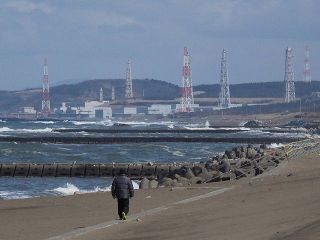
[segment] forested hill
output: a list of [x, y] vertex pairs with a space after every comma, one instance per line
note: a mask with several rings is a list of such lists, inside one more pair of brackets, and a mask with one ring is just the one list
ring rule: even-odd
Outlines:
[[[125, 79], [99, 79], [97, 80], [89, 80], [75, 84], [68, 84], [51, 87], [50, 92], [52, 106], [56, 107], [60, 106], [61, 102], [69, 102], [75, 105], [82, 105], [87, 100], [98, 100], [100, 88], [103, 89], [105, 99], [110, 101], [112, 86], [115, 90], [116, 99], [120, 100], [124, 98], [125, 92]], [[180, 96], [180, 90], [179, 86], [163, 81], [151, 79], [135, 79], [133, 82], [133, 89], [135, 98], [139, 99], [154, 100], [172, 100]], [[285, 86], [283, 82], [267, 82], [263, 83], [247, 83], [230, 85], [230, 89], [231, 97], [248, 98], [279, 97], [283, 97]], [[20, 91], [0, 91], [0, 111], [11, 111], [16, 110], [23, 106], [33, 106], [40, 110], [41, 102], [41, 89], [28, 89]], [[307, 96], [314, 92], [320, 92], [320, 81], [315, 81], [311, 83], [299, 82], [295, 83], [297, 97]], [[220, 88], [217, 83], [212, 85], [200, 85], [194, 87], [195, 97], [218, 97]]]
[[[267, 98], [271, 97], [278, 98], [284, 97], [285, 90], [285, 86], [284, 82], [264, 82], [260, 83], [248, 83], [236, 84], [230, 85], [230, 91], [231, 97], [248, 98]], [[320, 92], [320, 81], [314, 81], [310, 83], [302, 82], [295, 82], [296, 97], [300, 97], [309, 96], [313, 92]], [[200, 85], [194, 87], [194, 91], [198, 91], [203, 92], [198, 95], [198, 97], [216, 97], [219, 95], [220, 87], [217, 83], [212, 85]]]

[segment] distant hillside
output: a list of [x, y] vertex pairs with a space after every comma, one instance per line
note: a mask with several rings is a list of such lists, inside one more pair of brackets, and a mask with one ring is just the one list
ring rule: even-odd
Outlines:
[[[244, 98], [262, 98], [266, 97], [271, 98], [279, 98], [284, 97], [285, 87], [284, 82], [264, 82], [260, 83], [248, 83], [236, 84], [230, 85], [230, 91], [231, 97]], [[309, 96], [313, 92], [320, 92], [320, 81], [315, 81], [310, 83], [302, 82], [295, 82], [296, 96], [301, 97]], [[219, 95], [220, 87], [217, 83], [212, 85], [200, 85], [194, 87], [194, 91], [199, 91], [204, 92], [196, 97], [218, 97]]]
[[[89, 100], [98, 100], [101, 87], [103, 90], [105, 100], [111, 100], [111, 95], [112, 87], [114, 87], [116, 99], [120, 100], [125, 98], [125, 79], [98, 79], [96, 80], [89, 80], [75, 84], [66, 84], [53, 87], [50, 88], [51, 104], [53, 107], [57, 107], [61, 105], [61, 102], [69, 102], [75, 105], [83, 105], [84, 101]], [[166, 99], [170, 100], [179, 95], [179, 87], [173, 84], [158, 80], [150, 79], [135, 79], [133, 82], [133, 89], [135, 98], [139, 99], [156, 100]], [[0, 111], [15, 111], [24, 106], [33, 106], [37, 109], [41, 109], [41, 89], [28, 89], [21, 91], [0, 91]]]
[[[120, 100], [124, 98], [125, 92], [125, 79], [98, 79], [96, 80], [89, 80], [75, 84], [68, 84], [56, 86], [50, 89], [51, 103], [53, 107], [61, 106], [61, 102], [69, 102], [75, 105], [82, 105], [87, 100], [98, 100], [100, 88], [104, 90], [104, 96], [107, 101], [111, 98], [111, 88], [115, 88], [116, 99]], [[156, 100], [172, 100], [180, 96], [180, 90], [179, 86], [163, 81], [151, 79], [138, 79], [133, 81], [133, 87], [134, 95], [137, 99]], [[283, 97], [284, 91], [284, 82], [266, 82], [264, 83], [251, 83], [235, 84], [230, 86], [231, 97], [244, 98], [255, 98], [272, 97], [279, 98]], [[33, 106], [39, 110], [41, 106], [41, 89], [29, 89], [20, 91], [0, 91], [0, 111], [17, 111], [20, 107], [27, 106]], [[302, 97], [307, 96], [314, 92], [320, 92], [320, 81], [315, 81], [311, 83], [296, 82], [296, 97]], [[196, 97], [218, 97], [220, 88], [217, 83], [212, 85], [200, 85], [193, 88], [196, 93]]]

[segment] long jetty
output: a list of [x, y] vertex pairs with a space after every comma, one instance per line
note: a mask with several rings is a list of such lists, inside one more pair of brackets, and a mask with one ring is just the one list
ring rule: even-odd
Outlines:
[[[171, 174], [175, 174], [181, 168], [182, 164], [175, 164], [171, 163], [165, 164], [164, 163], [151, 165], [152, 164], [124, 164], [69, 164], [65, 163], [57, 164], [23, 163], [12, 163], [10, 164], [0, 164], [0, 177], [114, 177], [119, 175], [120, 169], [124, 169], [129, 177], [133, 179], [140, 179], [144, 177], [158, 178], [162, 176], [167, 176]], [[189, 163], [186, 165], [194, 165]]]
[[298, 141], [305, 139], [297, 137], [296, 138], [288, 137], [230, 137], [226, 138], [218, 137], [91, 137], [87, 136], [83, 137], [76, 136], [72, 137], [66, 136], [49, 136], [31, 137], [10, 136], [6, 137], [0, 137], [0, 142], [28, 143], [41, 143], [64, 144], [114, 144], [137, 143], [146, 143], [167, 142], [200, 143], [226, 143], [224, 142], [233, 143], [241, 143], [260, 144], [283, 143], [288, 143]]

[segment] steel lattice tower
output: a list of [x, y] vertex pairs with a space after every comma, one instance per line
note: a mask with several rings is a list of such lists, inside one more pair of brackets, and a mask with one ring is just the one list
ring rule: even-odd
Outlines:
[[103, 102], [103, 90], [104, 89], [100, 88], [99, 99], [100, 102]]
[[132, 77], [131, 62], [129, 59], [126, 72], [126, 85], [125, 98], [128, 99], [132, 99], [133, 97], [132, 79]]
[[180, 112], [193, 112], [193, 107], [194, 103], [193, 92], [192, 81], [191, 76], [190, 57], [187, 47], [184, 47], [184, 56], [183, 61], [182, 78], [181, 97], [180, 105], [180, 109], [177, 110]]
[[303, 79], [305, 82], [309, 82], [310, 84], [311, 80], [311, 74], [310, 59], [309, 61], [310, 55], [308, 46], [306, 46], [305, 51], [304, 69], [303, 75]]
[[43, 81], [42, 99], [42, 111], [41, 111], [43, 115], [47, 116], [51, 111], [50, 106], [49, 88], [48, 70], [47, 59], [44, 60], [43, 75]]
[[221, 86], [218, 103], [220, 108], [227, 108], [229, 107], [231, 103], [230, 99], [229, 80], [228, 74], [227, 65], [226, 55], [227, 53], [225, 49], [223, 49], [222, 54], [221, 62], [220, 81], [220, 88]]
[[115, 99], [115, 89], [113, 86], [111, 92], [112, 92], [111, 95], [111, 100], [114, 101]]
[[285, 74], [284, 78], [285, 86], [285, 102], [288, 103], [295, 100], [295, 93], [294, 76], [292, 58], [293, 60], [293, 49], [291, 48], [287, 48], [286, 50], [285, 69]]

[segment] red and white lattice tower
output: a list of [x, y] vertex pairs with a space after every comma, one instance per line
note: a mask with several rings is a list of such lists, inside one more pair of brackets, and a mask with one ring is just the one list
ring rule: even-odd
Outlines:
[[42, 99], [42, 111], [41, 111], [43, 115], [47, 115], [51, 112], [50, 105], [49, 87], [48, 70], [47, 59], [44, 60], [43, 75], [43, 82]]
[[193, 107], [194, 103], [193, 92], [192, 81], [191, 76], [190, 57], [187, 47], [184, 47], [184, 57], [182, 73], [182, 80], [181, 95], [180, 108], [177, 110], [180, 112], [193, 112]]
[[125, 98], [128, 99], [132, 99], [133, 97], [132, 77], [131, 62], [129, 59], [126, 72], [126, 81]]
[[311, 81], [311, 71], [310, 62], [309, 58], [310, 60], [310, 55], [308, 46], [306, 46], [305, 51], [304, 69], [303, 76], [303, 81], [308, 82], [310, 83]]

